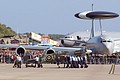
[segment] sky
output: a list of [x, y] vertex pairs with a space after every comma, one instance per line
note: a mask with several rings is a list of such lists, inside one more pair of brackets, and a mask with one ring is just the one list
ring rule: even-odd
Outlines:
[[[74, 14], [79, 12], [90, 11], [92, 8], [92, 4], [94, 4], [94, 10], [101, 11], [107, 11], [114, 12], [118, 14], [120, 14], [120, 0], [0, 0], [0, 23], [4, 24], [9, 27], [10, 27], [15, 31], [18, 33], [22, 33], [31, 32], [49, 34], [66, 34], [71, 32], [82, 31], [90, 31], [91, 27], [91, 20], [81, 20], [77, 18], [74, 17]], [[118, 18], [106, 20], [102, 20], [102, 24], [103, 28], [104, 31], [113, 32], [120, 32], [120, 19], [118, 16]], [[99, 22], [97, 21], [95, 21], [96, 31], [99, 31]]]

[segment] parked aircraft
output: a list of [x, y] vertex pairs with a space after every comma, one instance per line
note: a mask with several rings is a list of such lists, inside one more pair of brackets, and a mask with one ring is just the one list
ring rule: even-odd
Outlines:
[[[114, 49], [114, 41], [116, 40], [111, 40], [113, 39], [107, 36], [102, 34], [102, 29], [101, 31], [101, 35], [97, 36], [94, 36], [94, 27], [92, 22], [91, 35], [92, 33], [92, 35], [89, 40], [85, 41], [87, 42], [81, 40], [80, 34], [74, 34], [74, 35], [72, 34], [66, 35], [65, 38], [62, 38], [61, 41], [62, 46], [69, 47], [78, 47], [84, 45], [87, 47], [85, 48], [92, 50], [93, 53], [109, 54], [112, 54]], [[112, 12], [100, 11], [86, 11], [88, 12], [83, 12], [75, 14], [75, 18], [76, 17], [80, 19], [94, 20], [97, 19], [99, 20], [104, 19], [109, 19], [114, 18], [120, 16], [117, 14]]]
[[79, 47], [83, 45], [86, 45], [87, 49], [93, 50], [91, 51], [94, 53], [98, 53], [107, 54], [111, 54], [113, 52], [114, 46], [114, 41], [112, 40], [113, 39], [105, 35], [96, 36], [91, 38], [92, 39], [88, 39], [87, 41], [80, 40], [82, 39], [77, 39], [78, 35], [81, 35], [78, 33], [79, 34], [75, 33], [77, 34], [73, 33], [72, 34], [66, 35], [64, 39], [63, 37], [61, 40], [61, 44], [63, 44], [60, 46], [69, 47]]
[[63, 51], [67, 52], [63, 55], [76, 55], [74, 54], [77, 50], [77, 52], [81, 52], [79, 54], [91, 53], [92, 51], [85, 48], [84, 46], [76, 48], [70, 47], [62, 47], [48, 46], [37, 46], [25, 45], [21, 45], [7, 44], [0, 44], [0, 48], [15, 48], [16, 50], [16, 54], [21, 55], [25, 55], [27, 49], [30, 50], [44, 50], [44, 56], [45, 60], [51, 61], [52, 59], [53, 61], [53, 55], [59, 54], [63, 54], [61, 53], [55, 52], [57, 51], [62, 52], [60, 51], [64, 52]]

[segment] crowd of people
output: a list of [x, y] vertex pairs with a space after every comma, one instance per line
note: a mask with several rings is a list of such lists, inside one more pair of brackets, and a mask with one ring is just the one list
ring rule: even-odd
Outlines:
[[[60, 69], [60, 64], [64, 64], [64, 68], [86, 68], [89, 66], [86, 64], [110, 64], [114, 63], [116, 64], [120, 64], [120, 54], [113, 54], [109, 56], [110, 55], [91, 54], [93, 53], [89, 54], [85, 55], [87, 56], [76, 56], [64, 55], [64, 59], [63, 56], [59, 55], [56, 55], [56, 58], [54, 59], [54, 63], [56, 63]], [[21, 65], [27, 63], [25, 62], [29, 59], [34, 59], [35, 61], [35, 66], [39, 67], [37, 68], [41, 67], [41, 68], [43, 67], [42, 63], [44, 62], [45, 64], [45, 61], [43, 61], [44, 51], [45, 50], [30, 50], [25, 52], [27, 53], [23, 56], [19, 56], [21, 55], [16, 54], [15, 50], [0, 50], [0, 63], [14, 64], [13, 67], [16, 67], [21, 68]], [[61, 59], [62, 56], [62, 61]], [[20, 65], [15, 65], [18, 64]]]
[[112, 64], [112, 63], [116, 64], [120, 64], [120, 54], [116, 54], [108, 55], [94, 54], [90, 53], [92, 54], [87, 55], [87, 63], [90, 64]]
[[86, 57], [84, 56], [75, 56], [65, 55], [62, 59], [61, 61], [60, 56], [56, 56], [56, 59], [55, 59], [58, 66], [59, 69], [60, 67], [60, 63], [63, 63], [64, 64], [64, 68], [87, 68], [88, 66], [86, 62]]
[[29, 59], [34, 59], [35, 61], [35, 65], [39, 67], [43, 67], [41, 61], [42, 63], [42, 60], [43, 50], [32, 50], [26, 51], [26, 54], [22, 55], [16, 54], [16, 51], [14, 50], [0, 50], [0, 63], [2, 63], [13, 64], [13, 68], [18, 67], [16, 68], [21, 68], [21, 65], [27, 63], [25, 62]]
[[58, 58], [56, 60], [58, 67], [60, 67], [59, 64], [59, 63], [63, 63], [65, 68], [87, 68], [88, 66], [88, 64], [120, 64], [120, 54], [105, 55], [101, 54], [97, 54], [89, 53], [91, 54], [87, 54], [83, 56], [77, 56], [73, 55], [75, 56], [65, 55], [62, 60], [61, 60], [58, 55]]

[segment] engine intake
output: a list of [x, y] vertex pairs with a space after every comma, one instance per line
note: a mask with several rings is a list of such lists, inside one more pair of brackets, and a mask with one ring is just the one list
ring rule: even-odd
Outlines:
[[17, 49], [16, 47], [16, 53], [21, 56], [23, 56], [26, 52], [25, 48], [21, 46], [20, 45]]
[[54, 59], [54, 55], [55, 51], [52, 49], [48, 49], [46, 52], [46, 60], [45, 58], [46, 62], [52, 62]]
[[48, 49], [46, 53], [47, 54], [52, 54], [56, 52], [52, 49]]

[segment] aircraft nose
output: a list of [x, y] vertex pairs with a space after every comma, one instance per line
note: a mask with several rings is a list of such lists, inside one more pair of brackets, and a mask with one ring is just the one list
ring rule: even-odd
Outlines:
[[79, 15], [79, 13], [78, 13], [74, 15], [75, 17], [80, 18]]
[[108, 51], [111, 55], [114, 49], [114, 44], [112, 43], [104, 43], [104, 44], [108, 50]]

